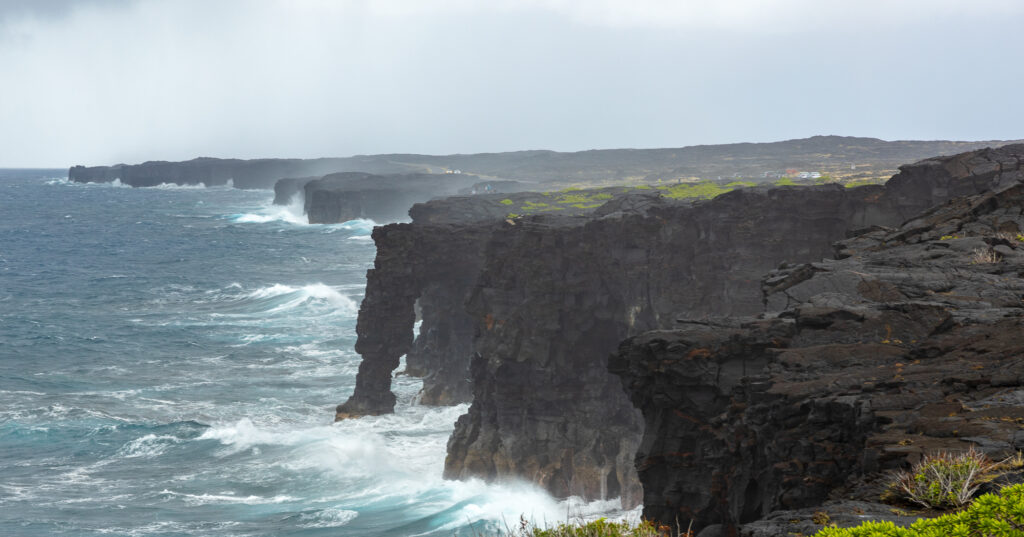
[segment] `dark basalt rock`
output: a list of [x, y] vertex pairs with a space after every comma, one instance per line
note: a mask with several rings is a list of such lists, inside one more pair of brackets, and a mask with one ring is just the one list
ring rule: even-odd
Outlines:
[[273, 205], [288, 205], [295, 201], [297, 195], [302, 197], [298, 200], [304, 204], [304, 188], [307, 183], [319, 177], [307, 177], [303, 178], [286, 178], [278, 180], [274, 185], [274, 194]]
[[[1007, 174], [1020, 173], [1010, 165], [987, 177], [980, 168], [1024, 151], [1024, 145], [940, 159], [945, 175], [938, 178], [907, 165], [894, 186], [845, 189], [837, 186], [742, 189], [703, 202], [674, 201], [643, 193], [617, 196], [604, 205], [577, 216], [533, 216], [507, 221], [501, 196], [440, 200], [413, 207], [413, 225], [391, 229], [399, 235], [374, 267], [389, 278], [369, 277], [368, 286], [391, 287], [368, 295], [360, 315], [360, 340], [381, 342], [374, 348], [390, 347], [382, 354], [365, 353], [355, 394], [339, 411], [339, 417], [389, 411], [394, 401], [387, 388], [401, 353], [410, 350], [413, 303], [429, 287], [447, 306], [434, 311], [456, 312], [463, 297], [467, 315], [457, 325], [432, 322], [436, 341], [460, 341], [458, 349], [470, 348], [465, 335], [474, 334], [473, 357], [431, 354], [433, 361], [409, 358], [419, 374], [444, 364], [471, 381], [473, 403], [449, 440], [446, 477], [524, 478], [540, 483], [557, 495], [579, 494], [587, 498], [621, 496], [625, 505], [636, 505], [641, 491], [632, 461], [644, 422], [622, 390], [619, 379], [606, 372], [607, 359], [622, 339], [654, 329], [671, 329], [679, 316], [750, 315], [763, 311], [762, 285], [773, 286], [793, 294], [817, 266], [775, 276], [763, 285], [762, 274], [785, 261], [806, 263], [831, 255], [831, 244], [857, 228], [866, 237], [923, 210], [952, 192], [999, 184]], [[776, 356], [771, 349], [793, 345], [790, 340], [811, 337], [798, 321], [812, 327], [857, 322], [860, 311], [828, 310], [828, 302], [816, 305], [827, 310], [778, 321], [762, 330], [774, 336], [763, 342], [765, 359]], [[856, 455], [842, 451], [841, 445], [855, 443], [874, 426], [861, 408], [826, 399], [804, 408], [825, 420], [842, 418], [852, 425], [831, 439], [841, 461]], [[444, 245], [465, 233], [478, 257], [463, 266], [467, 281], [443, 280], [444, 273], [417, 266], [417, 258], [463, 270]], [[923, 331], [919, 316], [940, 327], [949, 322], [926, 308], [885, 316], [890, 325]], [[764, 498], [789, 486], [755, 477], [757, 484], [727, 494]], [[716, 386], [710, 384], [702, 397], [709, 406], [724, 404]], [[739, 502], [736, 520], [768, 509]], [[866, 292], [888, 297], [899, 291], [878, 283]], [[808, 445], [795, 441], [777, 448], [799, 455]], [[828, 476], [840, 476], [846, 467], [841, 462], [821, 471]], [[768, 393], [760, 395], [780, 406], [788, 404], [784, 396]], [[417, 250], [419, 232], [432, 239], [428, 250]], [[743, 369], [747, 355], [736, 355], [728, 367]], [[714, 320], [690, 326], [717, 333]], [[821, 492], [809, 485], [796, 504]], [[701, 521], [732, 518], [710, 510]], [[423, 310], [424, 328], [434, 314]], [[710, 471], [722, 461], [707, 459]], [[403, 321], [388, 325], [387, 315]], [[770, 421], [776, 416], [766, 411], [762, 419]], [[390, 293], [398, 306], [387, 306]]]
[[621, 497], [628, 507], [640, 502], [640, 489], [633, 462], [643, 424], [615, 377], [605, 371], [607, 358], [624, 338], [652, 329], [671, 327], [681, 312], [717, 315], [753, 314], [762, 309], [759, 275], [784, 259], [819, 258], [831, 252], [830, 242], [842, 237], [851, 222], [860, 227], [874, 223], [865, 216], [879, 203], [879, 188], [852, 189], [829, 187], [737, 190], [706, 202], [679, 202], [647, 195], [612, 200], [591, 218], [573, 220], [536, 218], [502, 226], [490, 237], [484, 268], [467, 306], [477, 324], [476, 357], [471, 365], [474, 400], [467, 416], [460, 418], [449, 444], [445, 477], [527, 478], [559, 496], [578, 495], [588, 498]]
[[495, 194], [500, 193], [513, 193], [535, 191], [542, 187], [538, 183], [532, 182], [525, 182], [509, 180], [492, 180], [490, 181], [482, 181], [465, 188], [460, 189], [457, 193], [461, 195]]
[[460, 189], [479, 181], [477, 177], [465, 174], [416, 174], [382, 175], [354, 172], [346, 172], [328, 175], [322, 178], [306, 182], [304, 186], [304, 208], [310, 223], [337, 223], [360, 218], [389, 222], [405, 219], [409, 210], [414, 204], [424, 202], [436, 197], [453, 195]]
[[[372, 235], [378, 249], [374, 268], [367, 272], [367, 292], [358, 316], [356, 350], [363, 356], [354, 393], [345, 403], [337, 407], [336, 419], [390, 413], [396, 400], [390, 390], [391, 374], [399, 366], [401, 355], [406, 355], [406, 373], [425, 378], [420, 400], [421, 404], [446, 405], [468, 402], [472, 399], [469, 368], [476, 322], [466, 311], [464, 302], [483, 266], [484, 249], [491, 234], [504, 224], [510, 207], [501, 201], [513, 199], [515, 204], [544, 199], [539, 193], [455, 196], [415, 205], [409, 210], [412, 224], [391, 224], [375, 228]], [[418, 337], [412, 338], [417, 303], [422, 321]], [[586, 213], [593, 209], [577, 209], [575, 213]]]
[[[644, 416], [645, 432], [636, 460], [644, 490], [645, 517], [660, 521], [693, 520], [696, 528], [719, 524], [727, 534], [778, 509], [796, 509], [817, 505], [858, 475], [901, 466], [933, 450], [961, 450], [973, 445], [996, 456], [1019, 448], [1019, 423], [1024, 417], [1024, 375], [1020, 374], [1024, 343], [1024, 244], [1015, 237], [1024, 227], [1024, 184], [1014, 183], [997, 191], [949, 201], [894, 229], [873, 229], [837, 244], [840, 259], [786, 267], [769, 274], [764, 283], [767, 317], [747, 319], [739, 328], [723, 329], [696, 325], [638, 336], [625, 341], [609, 363]], [[997, 186], [1021, 178], [1019, 164], [1004, 168]], [[755, 524], [744, 529], [742, 535], [771, 535]]]
[[151, 161], [135, 165], [121, 165], [92, 167], [74, 166], [69, 169], [69, 180], [80, 182], [111, 182], [118, 179], [123, 184], [135, 187], [148, 187], [165, 184], [219, 186], [231, 183], [235, 188], [252, 189], [271, 189], [279, 179], [288, 177], [321, 176], [335, 172], [354, 170], [376, 173], [396, 173], [408, 171], [407, 167], [377, 160], [357, 157], [333, 159], [267, 159], [245, 160], [208, 158], [204, 157], [182, 162]]
[[[401, 356], [407, 354], [407, 372], [424, 378], [422, 404], [455, 404], [468, 401], [471, 397], [467, 371], [471, 333], [465, 333], [471, 324], [461, 303], [481, 265], [483, 238], [489, 231], [485, 224], [455, 233], [450, 224], [421, 225], [407, 224], [390, 224], [373, 229], [373, 238], [377, 246], [375, 265], [367, 274], [367, 290], [359, 312], [355, 350], [363, 356], [354, 393], [348, 400], [337, 408], [336, 420], [392, 412], [396, 400], [390, 389], [392, 372], [399, 366]], [[417, 300], [424, 320], [414, 346], [413, 331]]]

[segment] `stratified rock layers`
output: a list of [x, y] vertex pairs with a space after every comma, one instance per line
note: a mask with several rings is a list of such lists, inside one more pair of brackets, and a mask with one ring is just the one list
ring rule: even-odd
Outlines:
[[636, 505], [641, 497], [632, 459], [643, 427], [640, 417], [622, 390], [619, 380], [606, 372], [606, 359], [624, 338], [652, 329], [671, 327], [679, 314], [752, 314], [763, 308], [759, 292], [760, 274], [788, 259], [820, 259], [849, 227], [879, 223], [873, 214], [893, 214], [888, 208], [879, 208], [881, 188], [851, 190], [838, 187], [739, 190], [693, 206], [652, 198], [648, 205], [577, 222], [534, 220], [501, 227], [489, 240], [485, 265], [467, 308], [478, 324], [477, 355], [471, 367], [474, 399], [468, 414], [460, 419], [449, 445], [445, 476], [523, 477], [539, 483], [557, 496], [577, 495], [587, 498], [622, 496], [625, 505]]
[[719, 523], [729, 532], [774, 510], [817, 505], [856, 474], [898, 466], [934, 450], [977, 448], [996, 454], [1024, 448], [1019, 422], [1024, 416], [1024, 242], [1017, 237], [1024, 228], [1024, 188], [1019, 163], [1002, 169], [996, 191], [957, 199], [926, 212], [896, 229], [872, 229], [837, 244], [838, 259], [786, 267], [769, 274], [763, 284], [768, 317], [733, 319], [718, 326], [691, 323], [672, 331], [650, 332], [625, 341], [610, 365], [644, 416], [645, 432], [637, 457], [647, 518], [667, 522], [694, 520], [696, 528]]

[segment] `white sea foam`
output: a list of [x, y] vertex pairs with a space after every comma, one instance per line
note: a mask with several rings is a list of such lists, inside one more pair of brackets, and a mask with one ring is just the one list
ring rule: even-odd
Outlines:
[[253, 213], [239, 213], [228, 216], [233, 222], [240, 223], [259, 223], [282, 222], [297, 225], [308, 225], [308, 219], [304, 212], [304, 203], [301, 195], [297, 194], [292, 197], [287, 205], [268, 205]]
[[220, 494], [197, 494], [181, 493], [165, 489], [159, 493], [183, 498], [186, 503], [193, 505], [222, 504], [227, 503], [238, 503], [252, 505], [273, 504], [295, 501], [298, 499], [287, 495], [279, 495], [271, 497], [264, 497], [252, 495], [246, 496], [236, 496], [230, 491]]
[[73, 181], [68, 178], [56, 178], [45, 181], [45, 184], [50, 185], [73, 186], [109, 187], [120, 188], [133, 188], [129, 185], [123, 184], [119, 178], [117, 178], [112, 181], [106, 182], [83, 182]]
[[221, 534], [221, 530], [239, 526], [241, 523], [236, 521], [216, 522], [203, 521], [195, 522], [176, 520], [174, 521], [154, 522], [139, 526], [123, 527], [89, 528], [89, 531], [101, 534], [111, 534], [121, 536], [137, 537], [155, 534], [165, 535], [169, 534], [180, 535], [202, 535]]
[[340, 231], [349, 231], [353, 236], [349, 239], [354, 239], [357, 237], [365, 237], [369, 238], [373, 228], [380, 224], [371, 219], [360, 218], [336, 224], [325, 225], [324, 233], [332, 233]]
[[162, 190], [202, 190], [207, 188], [205, 184], [201, 183], [195, 184], [186, 184], [164, 183], [160, 183], [160, 184], [145, 188], [148, 188]]
[[357, 517], [358, 512], [339, 508], [329, 508], [311, 513], [302, 513], [299, 518], [303, 523], [299, 525], [304, 528], [325, 528], [340, 527], [346, 525]]
[[[322, 283], [315, 283], [300, 287], [278, 284], [258, 289], [249, 293], [246, 298], [258, 301], [268, 301], [273, 307], [264, 311], [270, 313], [279, 312], [292, 309], [311, 302], [321, 302], [327, 304], [343, 313], [354, 314], [358, 311], [358, 306], [353, 300], [334, 289]], [[280, 304], [270, 299], [281, 299]]]
[[[311, 473], [336, 482], [335, 491], [344, 491], [339, 495], [308, 500], [344, 502], [344, 506], [378, 504], [409, 504], [425, 515], [443, 513], [442, 527], [434, 529], [432, 535], [455, 530], [470, 522], [499, 527], [505, 522], [517, 522], [521, 516], [540, 526], [568, 521], [588, 520], [601, 516], [638, 521], [641, 510], [621, 511], [618, 499], [588, 502], [576, 498], [557, 500], [535, 485], [523, 482], [486, 483], [480, 480], [449, 481], [442, 478], [447, 439], [458, 416], [466, 412], [468, 404], [451, 407], [399, 406], [394, 414], [343, 421], [333, 425], [299, 427], [282, 424], [255, 424], [249, 419], [213, 426], [200, 435], [199, 440], [216, 440], [224, 446], [223, 457], [261, 448], [266, 466], [286, 469], [290, 472]], [[328, 527], [347, 524], [355, 517], [354, 511], [338, 508], [336, 517], [328, 510], [303, 514], [304, 527]]]
[[117, 455], [124, 458], [152, 458], [161, 455], [171, 446], [182, 442], [179, 438], [168, 435], [162, 435], [148, 434], [142, 437], [137, 438], [127, 443], [118, 451]]

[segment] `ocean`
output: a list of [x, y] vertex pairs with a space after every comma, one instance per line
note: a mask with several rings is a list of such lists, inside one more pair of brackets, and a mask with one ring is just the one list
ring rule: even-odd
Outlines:
[[399, 375], [394, 379], [398, 403], [395, 414], [333, 423], [333, 408], [351, 394], [360, 357], [354, 351], [356, 315], [373, 258], [372, 221], [358, 220], [335, 225], [307, 225], [299, 207], [272, 207], [270, 191], [165, 186], [135, 189], [114, 184], [76, 184], [63, 178], [11, 173], [0, 175], [0, 535], [339, 536], [485, 535], [525, 519], [541, 524], [603, 515], [636, 516], [616, 511], [617, 502], [557, 501], [530, 484], [445, 481], [441, 478], [448, 435], [467, 406], [427, 407], [414, 404], [420, 380]]

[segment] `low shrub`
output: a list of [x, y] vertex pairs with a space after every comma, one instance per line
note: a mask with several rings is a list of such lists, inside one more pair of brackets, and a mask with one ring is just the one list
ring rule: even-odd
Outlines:
[[969, 450], [961, 453], [943, 452], [927, 455], [910, 469], [897, 472], [890, 487], [897, 496], [926, 508], [943, 509], [960, 507], [970, 501], [982, 483], [982, 478], [997, 465], [973, 447]]
[[992, 264], [1000, 262], [1002, 259], [997, 253], [992, 250], [980, 248], [973, 250], [971, 258], [971, 264]]
[[975, 500], [965, 510], [929, 519], [920, 519], [907, 528], [900, 527], [891, 522], [868, 522], [853, 528], [843, 528], [827, 527], [816, 533], [814, 537], [1024, 537], [1024, 485], [1014, 485], [1002, 489], [999, 493], [983, 495]]
[[693, 532], [688, 529], [674, 531], [668, 526], [658, 526], [651, 522], [645, 521], [634, 524], [626, 522], [614, 522], [601, 518], [590, 522], [574, 524], [570, 523], [560, 524], [556, 527], [545, 529], [538, 528], [524, 519], [520, 519], [519, 527], [514, 529], [508, 528], [501, 537], [693, 537]]

